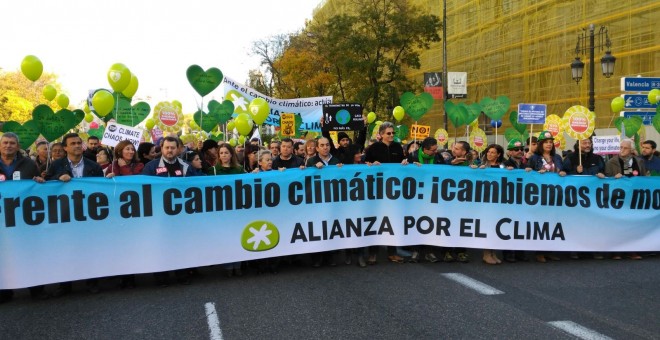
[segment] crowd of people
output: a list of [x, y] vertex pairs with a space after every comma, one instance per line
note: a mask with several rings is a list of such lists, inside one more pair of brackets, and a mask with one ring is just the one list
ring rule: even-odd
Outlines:
[[[349, 164], [364, 164], [371, 166], [387, 163], [396, 163], [412, 166], [428, 165], [461, 166], [473, 169], [498, 168], [555, 173], [560, 176], [583, 175], [606, 177], [660, 176], [660, 158], [655, 141], [649, 140], [641, 142], [641, 153], [637, 156], [633, 140], [625, 139], [621, 140], [619, 153], [607, 159], [593, 153], [591, 138], [576, 142], [572, 151], [563, 157], [555, 148], [553, 135], [547, 130], [525, 141], [517, 139], [510, 140], [505, 148], [497, 144], [488, 145], [482, 153], [476, 152], [466, 141], [457, 141], [447, 150], [440, 149], [437, 140], [431, 137], [403, 145], [395, 140], [395, 126], [385, 121], [379, 126], [376, 138], [366, 141], [367, 129], [354, 132], [354, 140], [345, 131], [337, 134], [337, 147], [326, 131], [320, 138], [304, 141], [295, 141], [289, 138], [271, 141], [267, 149], [258, 138], [233, 148], [229, 143], [207, 140], [195, 146], [185, 145], [178, 137], [170, 136], [162, 138], [157, 144], [143, 142], [136, 148], [129, 141], [122, 141], [113, 148], [102, 146], [98, 138], [90, 136], [85, 143], [77, 133], [66, 134], [59, 143], [38, 142], [31, 156], [21, 149], [18, 136], [13, 133], [6, 133], [0, 137], [0, 181], [29, 179], [39, 182], [54, 180], [66, 182], [79, 177], [108, 177], [138, 175], [168, 177], [213, 176], [312, 167], [319, 168]], [[470, 255], [465, 248], [446, 248], [419, 245], [408, 247], [386, 247], [387, 261], [398, 263], [426, 261], [431, 262], [470, 262]], [[259, 273], [277, 273], [282, 263], [300, 263], [302, 256], [292, 256], [285, 258], [274, 258], [245, 263], [240, 262], [223, 264], [227, 276], [242, 276], [246, 268], [253, 268]], [[529, 261], [532, 252], [484, 249], [481, 260], [487, 265], [495, 265], [505, 262]], [[380, 246], [344, 250], [343, 260], [347, 265], [355, 261], [361, 267], [377, 264]], [[172, 275], [179, 284], [191, 285], [191, 277], [199, 273], [196, 269], [181, 269], [177, 271], [154, 273], [154, 282], [159, 286], [168, 286]], [[72, 290], [72, 282], [63, 282], [51, 293], [42, 286], [28, 288], [33, 299], [44, 299], [68, 295]], [[340, 250], [311, 254], [310, 259], [312, 267], [335, 266], [340, 255]], [[557, 261], [562, 257], [557, 253], [537, 252], [531, 257], [538, 262]], [[118, 286], [123, 289], [136, 287], [135, 275], [123, 275], [117, 278]], [[635, 260], [643, 259], [638, 253], [607, 253], [608, 257], [619, 260], [625, 257]], [[99, 277], [85, 281], [89, 293], [99, 293]], [[588, 254], [571, 252], [568, 256], [573, 259], [589, 256], [602, 260], [606, 254]], [[10, 301], [13, 296], [13, 290], [0, 290], [0, 303]]]

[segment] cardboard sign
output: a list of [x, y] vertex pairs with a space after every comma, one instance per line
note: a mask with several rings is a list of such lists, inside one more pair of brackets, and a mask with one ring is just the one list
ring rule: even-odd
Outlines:
[[134, 146], [137, 151], [142, 135], [142, 130], [125, 125], [118, 124], [115, 122], [110, 122], [105, 129], [101, 143], [104, 145], [114, 147], [121, 141], [125, 140], [129, 140]]
[[363, 108], [360, 104], [351, 103], [347, 104], [323, 104], [323, 126], [322, 131], [352, 131], [364, 129], [364, 119], [362, 115]]
[[282, 113], [280, 116], [280, 128], [281, 126], [280, 132], [282, 136], [295, 136], [296, 134], [295, 123], [295, 115], [292, 113]]
[[423, 139], [430, 136], [430, 126], [413, 124], [411, 128], [410, 133], [411, 137], [415, 139]]

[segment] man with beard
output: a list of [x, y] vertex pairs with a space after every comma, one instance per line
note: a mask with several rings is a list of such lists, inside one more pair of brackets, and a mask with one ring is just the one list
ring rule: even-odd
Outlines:
[[650, 173], [651, 176], [660, 176], [660, 153], [656, 150], [657, 146], [656, 142], [652, 140], [647, 140], [642, 143], [641, 148], [641, 158], [646, 168]]
[[98, 151], [100, 148], [100, 142], [98, 137], [94, 136], [89, 136], [88, 140], [87, 141], [87, 149], [84, 151], [83, 156], [84, 157], [95, 162], [96, 160], [96, 155]]
[[594, 175], [600, 178], [605, 178], [604, 171], [605, 165], [602, 157], [593, 153], [591, 138], [576, 141], [574, 148], [574, 152], [564, 159], [563, 166], [566, 173], [570, 175]]

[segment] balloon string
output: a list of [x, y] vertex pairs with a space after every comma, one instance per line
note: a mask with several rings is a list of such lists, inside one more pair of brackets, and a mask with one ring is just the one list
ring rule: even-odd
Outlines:
[[202, 130], [203, 130], [202, 125], [203, 127], [203, 116], [204, 118], [203, 106], [204, 100], [202, 95], [201, 100], [201, 104], [199, 109], [200, 113], [200, 124], [199, 129]]
[[117, 120], [119, 101], [118, 103], [119, 97], [119, 93], [116, 93], [115, 106], [115, 110], [114, 119]]

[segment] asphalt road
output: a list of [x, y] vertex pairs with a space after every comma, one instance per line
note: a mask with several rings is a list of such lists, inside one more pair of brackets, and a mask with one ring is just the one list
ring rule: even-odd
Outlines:
[[[648, 257], [641, 261], [623, 260], [565, 260], [543, 264], [532, 262], [490, 266], [480, 262], [479, 252], [473, 250], [471, 263], [432, 263], [404, 264], [386, 263], [382, 255], [379, 264], [365, 268], [340, 263], [337, 267], [310, 268], [309, 263], [282, 266], [278, 274], [260, 274], [249, 271], [242, 277], [227, 278], [223, 269], [219, 266], [203, 268], [191, 286], [174, 285], [164, 288], [154, 287], [152, 275], [138, 275], [138, 289], [118, 290], [116, 279], [108, 278], [102, 281], [103, 292], [96, 294], [87, 293], [83, 282], [76, 282], [72, 295], [41, 301], [31, 301], [26, 290], [18, 290], [13, 301], [0, 305], [0, 339], [7, 339], [397, 339], [572, 339], [577, 338], [660, 339], [660, 257]], [[500, 294], [486, 295], [452, 279], [454, 274], [461, 274], [497, 290]], [[557, 328], [569, 325], [568, 331]], [[554, 327], [550, 322], [563, 322]]]

